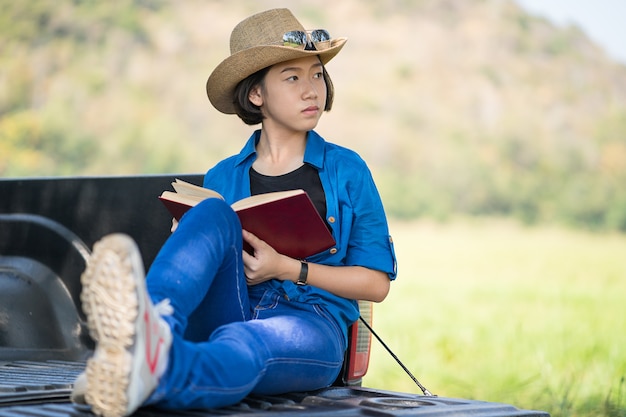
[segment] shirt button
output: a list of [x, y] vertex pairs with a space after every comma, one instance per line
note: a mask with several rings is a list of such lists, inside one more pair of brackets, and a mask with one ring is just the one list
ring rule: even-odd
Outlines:
[[337, 248], [331, 248], [330, 250], [330, 254], [336, 254], [337, 252]]
[[335, 217], [331, 216], [328, 217], [328, 222], [332, 224], [335, 223]]

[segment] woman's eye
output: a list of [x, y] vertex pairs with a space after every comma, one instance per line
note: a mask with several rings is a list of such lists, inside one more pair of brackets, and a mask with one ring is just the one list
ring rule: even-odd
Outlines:
[[294, 76], [288, 77], [287, 80], [292, 81], [297, 81], [298, 79], [298, 78], [295, 74]]
[[323, 73], [321, 72], [317, 73], [314, 76], [314, 78], [318, 79], [323, 78]]

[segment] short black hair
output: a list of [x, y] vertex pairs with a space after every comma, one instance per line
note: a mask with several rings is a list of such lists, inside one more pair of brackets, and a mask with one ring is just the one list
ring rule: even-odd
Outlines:
[[[249, 99], [250, 92], [258, 86], [264, 87], [264, 83], [265, 77], [271, 67], [267, 67], [254, 73], [238, 83], [234, 90], [233, 99], [233, 103], [235, 108], [235, 112], [243, 122], [249, 125], [255, 125], [261, 123], [264, 118], [260, 107], [253, 104]], [[330, 111], [334, 100], [334, 87], [331, 78], [322, 64], [322, 71], [323, 77], [326, 87], [326, 102], [324, 111]]]

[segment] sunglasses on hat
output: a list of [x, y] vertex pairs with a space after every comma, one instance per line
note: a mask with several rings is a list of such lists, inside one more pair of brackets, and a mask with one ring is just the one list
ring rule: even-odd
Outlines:
[[286, 46], [296, 48], [304, 47], [303, 50], [320, 50], [316, 46], [321, 43], [330, 41], [331, 37], [328, 31], [323, 29], [317, 29], [310, 31], [306, 31], [295, 30], [286, 32], [283, 36], [283, 46]]

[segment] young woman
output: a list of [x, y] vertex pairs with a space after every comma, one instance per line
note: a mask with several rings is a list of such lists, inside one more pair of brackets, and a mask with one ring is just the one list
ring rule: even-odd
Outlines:
[[[237, 25], [231, 35], [231, 55], [218, 65], [207, 81], [207, 93], [212, 104], [223, 113], [236, 114], [248, 125], [262, 124], [238, 154], [224, 160], [206, 173], [204, 185], [221, 193], [226, 200], [208, 199], [186, 213], [162, 248], [144, 280], [142, 265], [135, 243], [124, 235], [109, 235], [95, 245], [91, 261], [82, 278], [82, 300], [96, 348], [84, 374], [77, 379], [73, 396], [76, 402], [86, 401], [97, 415], [126, 416], [145, 403], [171, 409], [214, 408], [237, 403], [250, 393], [271, 394], [318, 389], [330, 385], [339, 373], [347, 343], [347, 329], [359, 316], [357, 300], [383, 301], [396, 274], [396, 261], [381, 200], [366, 164], [355, 152], [327, 142], [313, 131], [324, 110], [330, 110], [335, 92], [324, 66], [344, 46], [346, 38], [332, 39], [326, 30], [306, 31], [288, 9], [276, 9], [256, 14]], [[302, 187], [309, 194], [336, 240], [336, 246], [305, 260], [289, 258], [243, 229], [229, 204], [250, 195]], [[242, 250], [243, 239], [253, 247], [253, 255]]]

